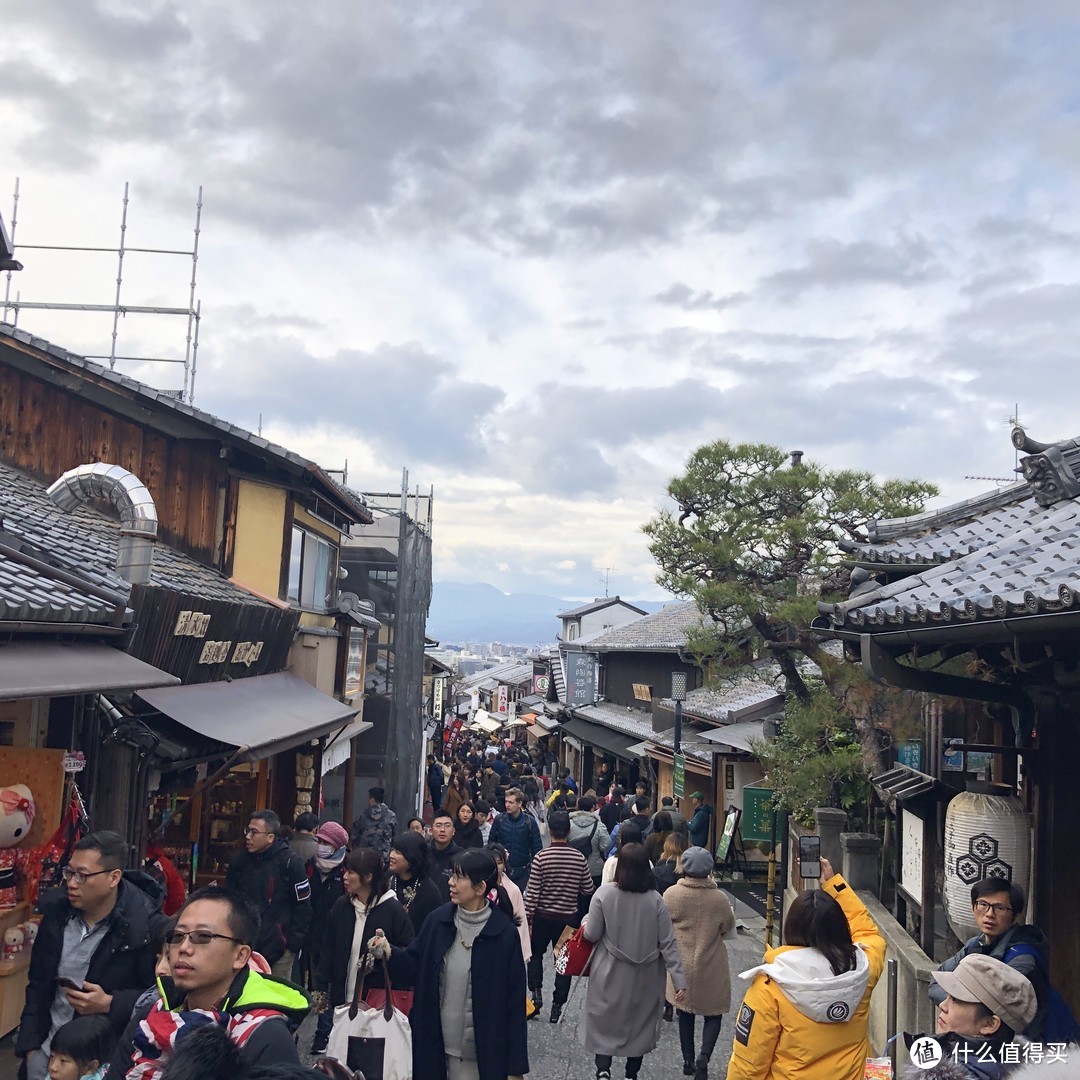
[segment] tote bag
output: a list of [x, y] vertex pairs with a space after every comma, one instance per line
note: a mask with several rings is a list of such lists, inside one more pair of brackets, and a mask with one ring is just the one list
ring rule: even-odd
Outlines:
[[554, 962], [556, 974], [572, 976], [588, 976], [594, 944], [584, 937], [584, 927], [578, 927], [556, 954]]
[[412, 1080], [412, 1042], [410, 1025], [404, 1014], [393, 1005], [393, 989], [386, 963], [382, 962], [384, 978], [388, 993], [382, 1009], [375, 1009], [363, 1001], [364, 973], [359, 973], [352, 1001], [335, 1009], [333, 1026], [325, 1054], [344, 1064], [350, 1072], [360, 1071], [366, 1080]]

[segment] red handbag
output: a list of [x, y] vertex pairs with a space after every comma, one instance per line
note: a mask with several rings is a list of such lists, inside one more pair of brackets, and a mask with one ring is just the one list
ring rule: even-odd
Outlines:
[[[413, 1003], [413, 991], [391, 989], [391, 998], [393, 1006], [406, 1016], [410, 1014]], [[364, 1000], [366, 1004], [377, 1010], [384, 1009], [386, 1002], [386, 990], [382, 988], [372, 988], [365, 993]]]
[[561, 975], [578, 976], [588, 976], [594, 944], [584, 937], [584, 927], [578, 927], [556, 955], [554, 963], [556, 973]]

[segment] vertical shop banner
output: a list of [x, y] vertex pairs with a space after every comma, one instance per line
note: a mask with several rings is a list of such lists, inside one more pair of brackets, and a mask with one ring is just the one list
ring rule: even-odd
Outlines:
[[596, 700], [596, 663], [592, 654], [584, 653], [567, 653], [566, 658], [566, 671], [567, 675], [566, 698], [567, 704], [574, 706], [581, 706], [594, 704]]
[[534, 662], [533, 667], [532, 692], [545, 698], [547, 697], [549, 687], [550, 683], [550, 679], [547, 668], [544, 664]]
[[500, 685], [497, 689], [497, 706], [496, 711], [501, 714], [506, 714], [508, 710], [508, 687], [504, 685]]
[[445, 677], [436, 677], [433, 682], [433, 702], [431, 715], [438, 719], [442, 717], [444, 709], [444, 697]]
[[675, 798], [680, 799], [684, 797], [685, 781], [685, 756], [681, 754], [674, 754], [673, 763], [673, 793]]

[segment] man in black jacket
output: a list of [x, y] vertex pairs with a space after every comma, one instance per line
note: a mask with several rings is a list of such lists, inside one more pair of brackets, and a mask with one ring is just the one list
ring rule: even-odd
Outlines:
[[245, 850], [237, 854], [230, 863], [226, 876], [226, 886], [252, 903], [260, 917], [260, 924], [254, 947], [268, 962], [275, 977], [289, 980], [295, 955], [302, 947], [311, 921], [310, 884], [304, 864], [281, 836], [281, 820], [274, 811], [263, 809], [254, 812], [245, 831]]
[[437, 811], [432, 826], [431, 852], [429, 877], [439, 888], [442, 904], [450, 901], [449, 881], [455, 859], [462, 850], [454, 841], [455, 829], [451, 815], [445, 811]]
[[[168, 920], [161, 912], [161, 886], [141, 871], [124, 871], [129, 847], [117, 833], [105, 830], [90, 834], [76, 844], [64, 873], [66, 888], [42, 896], [43, 918], [31, 957], [25, 1001], [14, 1052], [24, 1059], [19, 1074], [29, 1080], [45, 1080], [52, 1036], [60, 1026], [77, 1015], [106, 1014], [119, 1037], [140, 994], [153, 983], [156, 954], [153, 939], [159, 925]], [[72, 985], [58, 985], [59, 977]]]

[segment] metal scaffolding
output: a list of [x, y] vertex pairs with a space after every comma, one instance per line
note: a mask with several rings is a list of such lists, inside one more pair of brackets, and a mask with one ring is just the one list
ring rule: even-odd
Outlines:
[[[11, 299], [12, 271], [7, 270], [3, 306], [3, 321], [8, 321], [9, 312], [14, 312], [12, 323], [17, 326], [20, 309], [112, 313], [111, 350], [108, 354], [86, 354], [86, 359], [107, 360], [111, 370], [120, 361], [184, 364], [183, 388], [176, 392], [180, 400], [191, 404], [194, 399], [201, 316], [201, 300], [196, 300], [197, 270], [203, 201], [203, 188], [199, 187], [197, 196], [193, 243], [190, 250], [132, 247], [127, 244], [129, 184], [124, 184], [119, 244], [117, 248], [55, 244], [21, 244], [16, 242], [21, 181], [15, 179], [10, 235], [12, 251], [53, 251], [115, 254], [117, 258], [115, 299], [111, 305], [22, 300], [19, 290]], [[191, 259], [191, 276], [187, 307], [134, 305], [122, 303], [124, 259], [127, 253], [179, 256]], [[186, 316], [187, 330], [183, 360], [168, 357], [120, 355], [117, 350], [120, 316], [130, 314]]]

